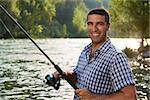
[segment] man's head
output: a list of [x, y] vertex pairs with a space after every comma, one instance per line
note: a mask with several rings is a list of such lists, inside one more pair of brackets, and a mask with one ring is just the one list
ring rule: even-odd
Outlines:
[[105, 41], [107, 37], [107, 33], [106, 35], [108, 28], [109, 30], [109, 15], [106, 10], [102, 9], [94, 9], [90, 11], [87, 16], [87, 27], [88, 33], [92, 41], [92, 43], [98, 44], [101, 45], [104, 41], [105, 43]]
[[108, 25], [109, 23], [109, 16], [108, 12], [104, 9], [100, 8], [95, 8], [97, 9], [93, 9], [87, 14], [89, 15], [96, 14], [100, 15], [105, 16], [105, 20], [107, 23]]

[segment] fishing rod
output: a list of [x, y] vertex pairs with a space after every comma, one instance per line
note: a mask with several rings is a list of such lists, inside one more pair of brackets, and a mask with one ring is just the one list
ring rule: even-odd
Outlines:
[[[45, 52], [41, 49], [31, 37], [27, 31], [26, 32], [25, 28], [22, 28], [24, 27], [20, 25], [17, 21], [18, 20], [15, 20], [9, 12], [1, 5], [0, 6], [0, 7], [9, 18], [16, 24], [19, 28], [26, 36], [26, 37], [30, 39], [31, 41], [41, 52], [50, 62], [54, 67], [66, 81], [72, 86], [75, 90], [79, 88], [70, 80], [70, 79], [61, 69], [58, 65], [55, 64]], [[51, 80], [51, 77], [50, 79], [48, 75], [47, 77], [47, 81], [48, 79]]]
[[[43, 80], [45, 81], [44, 82], [50, 86], [53, 86], [54, 88], [54, 89], [58, 90], [60, 86], [60, 79], [55, 79], [54, 75], [48, 75], [50, 74], [46, 75], [45, 79], [48, 81]], [[2, 19], [1, 17], [0, 20], [0, 21], [6, 30], [15, 41], [15, 38], [8, 27], [7, 26]]]

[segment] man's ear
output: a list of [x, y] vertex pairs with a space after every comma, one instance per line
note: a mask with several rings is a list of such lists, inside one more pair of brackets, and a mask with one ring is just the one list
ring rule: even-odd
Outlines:
[[107, 31], [108, 31], [110, 27], [110, 23], [108, 23], [107, 26]]

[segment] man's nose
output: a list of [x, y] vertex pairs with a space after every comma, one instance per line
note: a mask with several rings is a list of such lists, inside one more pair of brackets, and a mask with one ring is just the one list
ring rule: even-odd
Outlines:
[[94, 32], [97, 31], [97, 25], [93, 25], [92, 28], [93, 33]]

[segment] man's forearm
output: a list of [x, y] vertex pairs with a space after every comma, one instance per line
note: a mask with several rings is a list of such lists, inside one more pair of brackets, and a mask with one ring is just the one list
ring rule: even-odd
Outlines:
[[95, 100], [136, 100], [137, 99], [136, 96], [136, 92], [134, 88], [134, 86], [129, 86], [125, 88], [128, 88], [128, 90], [121, 90], [115, 93], [107, 95], [103, 95], [95, 94]]
[[125, 94], [120, 92], [116, 92], [118, 93], [114, 93], [109, 95], [98, 95], [94, 97], [96, 98], [92, 100], [136, 100], [136, 96], [128, 95]]

